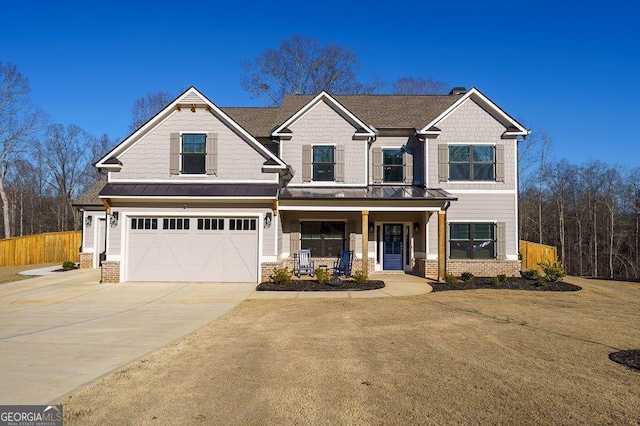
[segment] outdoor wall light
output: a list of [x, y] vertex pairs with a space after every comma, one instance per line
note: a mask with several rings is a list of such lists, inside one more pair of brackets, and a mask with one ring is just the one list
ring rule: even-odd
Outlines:
[[118, 212], [114, 212], [111, 214], [110, 221], [110, 226], [113, 228], [117, 227], [118, 223], [118, 219], [119, 215]]
[[85, 221], [85, 225], [87, 228], [91, 227], [92, 223], [92, 216], [86, 216]]
[[420, 229], [420, 227], [419, 223], [414, 223], [414, 233], [419, 233]]
[[273, 213], [269, 212], [265, 214], [264, 221], [264, 227], [265, 229], [270, 228], [272, 221], [272, 214]]

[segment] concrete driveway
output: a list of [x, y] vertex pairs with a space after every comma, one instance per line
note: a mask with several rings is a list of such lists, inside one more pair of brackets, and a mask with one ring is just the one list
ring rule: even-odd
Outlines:
[[164, 283], [143, 283], [99, 284], [99, 270], [76, 270], [53, 274], [0, 286], [0, 404], [45, 404], [59, 401], [65, 395], [187, 334], [220, 317], [253, 293], [256, 284]]

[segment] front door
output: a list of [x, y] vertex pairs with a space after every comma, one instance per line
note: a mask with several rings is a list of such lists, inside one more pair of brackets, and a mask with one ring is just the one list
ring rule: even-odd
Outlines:
[[383, 270], [403, 270], [403, 224], [383, 224]]

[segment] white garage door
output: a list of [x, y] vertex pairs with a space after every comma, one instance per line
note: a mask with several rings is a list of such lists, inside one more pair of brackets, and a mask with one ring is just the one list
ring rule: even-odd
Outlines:
[[185, 281], [208, 282], [257, 282], [258, 250], [257, 218], [189, 218], [135, 217], [128, 220], [127, 281]]

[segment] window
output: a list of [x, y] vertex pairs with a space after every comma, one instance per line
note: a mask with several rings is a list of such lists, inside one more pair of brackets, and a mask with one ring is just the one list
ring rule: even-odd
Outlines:
[[197, 230], [224, 230], [224, 219], [210, 218], [199, 218], [197, 224]]
[[229, 219], [229, 229], [238, 231], [245, 230], [256, 230], [256, 225], [257, 219]]
[[131, 218], [131, 230], [156, 230], [158, 226], [158, 218]]
[[383, 149], [383, 182], [403, 182], [403, 151], [400, 149]]
[[345, 229], [346, 227], [344, 222], [314, 222], [306, 221], [301, 223], [301, 248], [306, 249], [310, 249], [312, 257], [338, 257], [340, 253], [345, 247]]
[[489, 145], [451, 145], [449, 148], [449, 180], [454, 181], [495, 181], [494, 147]]
[[495, 233], [495, 224], [491, 223], [452, 223], [450, 226], [450, 259], [492, 259], [496, 257], [495, 246], [496, 246]]
[[163, 230], [188, 230], [190, 225], [190, 219], [186, 218], [164, 218], [163, 221]]
[[335, 164], [334, 159], [334, 154], [335, 148], [332, 146], [313, 146], [313, 180], [318, 181], [334, 181], [334, 168]]
[[206, 138], [205, 134], [182, 134], [182, 166], [181, 170], [183, 174], [205, 174], [206, 148]]

